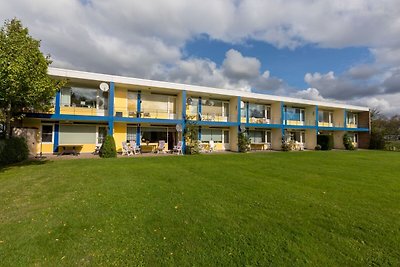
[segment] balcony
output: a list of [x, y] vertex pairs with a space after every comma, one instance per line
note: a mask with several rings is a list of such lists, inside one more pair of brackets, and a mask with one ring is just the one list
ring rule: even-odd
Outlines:
[[189, 97], [187, 101], [186, 112], [187, 115], [190, 120], [206, 121], [215, 122], [230, 122], [232, 118], [229, 115], [229, 102], [220, 100], [210, 99], [206, 99], [208, 100], [197, 98]]
[[176, 113], [175, 112], [163, 109], [145, 109], [140, 111], [129, 109], [128, 109], [121, 107], [115, 107], [115, 116], [118, 117], [138, 118], [149, 119], [178, 119], [178, 117]]
[[281, 118], [277, 116], [275, 117], [266, 118], [264, 117], [250, 117], [248, 122], [252, 124], [281, 124]]
[[97, 107], [87, 106], [69, 106], [65, 105], [60, 107], [60, 114], [71, 115], [91, 116], [107, 116], [108, 114], [108, 110], [100, 109], [95, 108]]
[[286, 125], [301, 126], [315, 126], [315, 120], [307, 120], [309, 119], [301, 120], [295, 120], [291, 119], [293, 120], [287, 120], [283, 123]]
[[229, 118], [229, 116], [225, 116], [222, 114], [214, 114], [205, 113], [207, 114], [202, 113], [201, 115], [199, 112], [199, 120], [202, 121], [207, 121], [222, 122], [226, 122], [230, 121]]

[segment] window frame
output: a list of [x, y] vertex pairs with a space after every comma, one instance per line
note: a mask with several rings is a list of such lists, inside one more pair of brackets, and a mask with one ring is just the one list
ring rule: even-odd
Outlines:
[[[41, 132], [40, 136], [40, 140], [42, 144], [54, 144], [54, 129], [55, 131], [54, 123], [44, 123], [42, 124], [41, 125], [40, 132]], [[51, 126], [52, 128], [52, 133], [51, 131], [52, 137], [52, 141], [50, 142], [43, 142], [43, 126]]]

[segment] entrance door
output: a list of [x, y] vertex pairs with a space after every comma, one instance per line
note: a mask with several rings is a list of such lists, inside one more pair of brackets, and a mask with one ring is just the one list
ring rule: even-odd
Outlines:
[[223, 144], [224, 150], [230, 150], [229, 135], [229, 130], [223, 130]]
[[168, 128], [167, 140], [168, 144], [168, 150], [173, 150], [173, 148], [177, 143], [176, 139], [177, 135], [177, 132], [172, 128]]

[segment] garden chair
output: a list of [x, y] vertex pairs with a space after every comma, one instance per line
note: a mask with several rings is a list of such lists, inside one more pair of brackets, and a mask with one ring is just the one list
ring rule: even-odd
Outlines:
[[299, 146], [299, 150], [302, 151], [305, 149], [305, 143], [300, 143]]
[[140, 154], [141, 153], [141, 149], [140, 148], [137, 144], [136, 141], [131, 141], [130, 144], [130, 148], [132, 152], [136, 155], [136, 154]]
[[130, 156], [133, 155], [133, 151], [132, 150], [127, 144], [127, 142], [122, 142], [122, 155]]
[[165, 153], [164, 148], [165, 148], [165, 144], [166, 144], [165, 140], [159, 140], [158, 148], [157, 149], [157, 153], [161, 153], [159, 152]]
[[213, 140], [210, 140], [209, 143], [209, 152], [213, 152], [215, 149], [215, 144]]
[[174, 155], [175, 153], [179, 155], [179, 154], [183, 154], [182, 151], [182, 141], [179, 141], [177, 145], [175, 147], [174, 145], [173, 151]]

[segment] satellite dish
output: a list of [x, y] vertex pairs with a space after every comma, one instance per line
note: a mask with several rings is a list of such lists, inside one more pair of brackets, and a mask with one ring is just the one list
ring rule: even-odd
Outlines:
[[245, 104], [242, 100], [240, 103], [241, 108], [243, 109], [245, 106]]
[[182, 132], [182, 125], [181, 124], [177, 124], [176, 127], [177, 132]]
[[107, 83], [103, 82], [102, 82], [99, 87], [101, 91], [106, 92], [109, 90], [109, 85]]
[[246, 130], [246, 128], [244, 124], [240, 124], [239, 127], [239, 133], [244, 133]]

